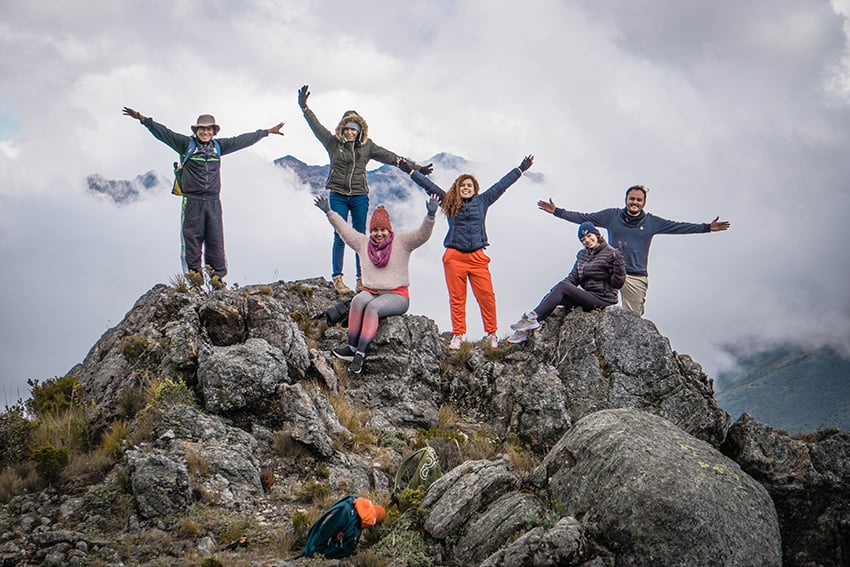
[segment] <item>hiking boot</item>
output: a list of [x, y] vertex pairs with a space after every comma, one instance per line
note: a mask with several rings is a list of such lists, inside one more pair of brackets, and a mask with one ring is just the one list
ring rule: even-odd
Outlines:
[[498, 348], [499, 342], [499, 338], [494, 334], [492, 333], [485, 336], [483, 340], [489, 345], [489, 347], [494, 349]]
[[355, 290], [358, 294], [362, 289], [362, 277], [357, 277], [356, 280], [356, 286]]
[[199, 290], [203, 287], [204, 281], [204, 276], [199, 272], [194, 270], [190, 270], [185, 274], [185, 278], [191, 289], [195, 290]]
[[539, 328], [540, 324], [535, 313], [534, 315], [526, 313], [520, 319], [517, 323], [510, 325], [510, 328], [516, 331], [527, 331]]
[[226, 289], [228, 285], [217, 275], [211, 276], [210, 283], [211, 287], [217, 290]]
[[450, 342], [449, 347], [452, 350], [460, 350], [461, 346], [464, 341], [464, 335], [454, 335]]
[[351, 362], [348, 368], [349, 372], [356, 374], [361, 374], [364, 360], [364, 355], [359, 353], [355, 353]]
[[352, 293], [352, 291], [345, 283], [342, 278], [342, 275], [333, 276], [333, 282], [335, 290], [339, 293], [342, 294]]
[[355, 353], [349, 344], [348, 344], [332, 349], [333, 355], [340, 359], [351, 362], [354, 358]]
[[528, 331], [516, 331], [506, 340], [510, 343], [515, 344], [519, 344], [527, 341], [528, 337]]

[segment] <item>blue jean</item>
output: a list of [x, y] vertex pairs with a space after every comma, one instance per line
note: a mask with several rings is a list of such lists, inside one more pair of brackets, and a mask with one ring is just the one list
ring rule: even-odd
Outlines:
[[[331, 191], [329, 197], [329, 203], [332, 210], [340, 215], [344, 220], [348, 221], [350, 211], [352, 225], [355, 230], [365, 234], [366, 230], [366, 220], [369, 204], [368, 194], [363, 194], [347, 196]], [[345, 248], [345, 244], [335, 231], [332, 252], [332, 276], [341, 275], [343, 271], [343, 263]], [[356, 258], [356, 276], [361, 277], [359, 254]]]

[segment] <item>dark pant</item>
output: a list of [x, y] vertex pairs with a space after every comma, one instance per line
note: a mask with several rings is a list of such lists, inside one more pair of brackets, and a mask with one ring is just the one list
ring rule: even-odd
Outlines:
[[565, 279], [552, 288], [548, 294], [543, 298], [538, 306], [533, 310], [536, 312], [538, 321], [543, 321], [552, 313], [557, 306], [561, 305], [567, 308], [568, 310], [575, 306], [580, 306], [584, 311], [589, 311], [595, 308], [603, 308], [613, 304], [613, 303], [602, 300], [594, 295], [575, 285]]
[[[182, 240], [181, 256], [184, 272], [191, 270], [203, 273], [202, 267], [209, 264], [213, 270], [213, 274], [223, 278], [227, 272], [227, 268], [225, 256], [223, 232], [223, 221], [221, 203], [218, 198], [208, 199], [191, 198], [184, 195], [182, 202], [181, 222], [182, 226], [181, 236]], [[203, 247], [204, 265], [201, 265], [202, 249]]]
[[[363, 194], [347, 196], [331, 191], [329, 195], [329, 202], [331, 209], [347, 221], [350, 213], [353, 228], [357, 231], [366, 234], [366, 221], [369, 205], [368, 194]], [[332, 251], [332, 276], [343, 274], [343, 261], [345, 249], [345, 244], [335, 232]], [[359, 254], [356, 258], [356, 276], [360, 278], [361, 272]]]

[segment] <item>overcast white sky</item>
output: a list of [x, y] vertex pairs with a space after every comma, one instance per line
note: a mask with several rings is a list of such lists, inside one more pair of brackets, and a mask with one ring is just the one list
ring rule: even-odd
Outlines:
[[[334, 126], [345, 109], [356, 109], [369, 121], [371, 137], [385, 147], [420, 160], [444, 151], [463, 156], [486, 187], [531, 152], [546, 183], [519, 182], [491, 209], [487, 226], [501, 333], [570, 269], [579, 246], [575, 226], [537, 211], [536, 200], [552, 197], [559, 206], [588, 212], [622, 204], [625, 187], [641, 182], [650, 188], [647, 210], [669, 219], [706, 223], [717, 215], [732, 222], [732, 230], [720, 234], [656, 237], [652, 250], [647, 314], [677, 351], [692, 355], [712, 377], [729, 363], [720, 347], [725, 343], [790, 340], [833, 345], [850, 352], [849, 240], [850, 54], [848, 47], [850, 0], [722, 0], [705, 4], [676, 0], [618, 1], [368, 0], [350, 3], [319, 0], [192, 1], [0, 0], [0, 404], [30, 395], [25, 381], [64, 375], [156, 283], [167, 283], [179, 270], [179, 201], [162, 189], [141, 202], [120, 208], [86, 192], [83, 179], [94, 172], [112, 179], [130, 179], [153, 168], [168, 179], [174, 153], [120, 111], [126, 105], [184, 133], [200, 113], [214, 113], [225, 137], [286, 121], [284, 137], [273, 136], [224, 160], [222, 193], [230, 283], [250, 284], [330, 275], [331, 231], [305, 190], [269, 161], [289, 153], [310, 164], [326, 164], [327, 156], [304, 122], [295, 100], [299, 85], [311, 85], [310, 105], [327, 126]], [[429, 245], [413, 255], [412, 313], [426, 314], [448, 331], [448, 306], [440, 259], [446, 224], [442, 218]], [[471, 339], [484, 335], [474, 301], [468, 312]], [[417, 224], [421, 210], [398, 212], [402, 230]], [[434, 179], [447, 186], [455, 174], [437, 171]], [[345, 271], [353, 285], [352, 257]]]

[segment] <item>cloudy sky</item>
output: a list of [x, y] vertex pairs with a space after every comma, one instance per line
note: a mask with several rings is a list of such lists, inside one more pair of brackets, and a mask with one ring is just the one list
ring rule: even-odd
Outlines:
[[[273, 136], [223, 160], [223, 201], [230, 282], [243, 285], [330, 275], [330, 230], [303, 186], [269, 161], [289, 153], [310, 164], [326, 164], [327, 156], [305, 124], [295, 100], [299, 85], [311, 85], [310, 107], [331, 127], [346, 109], [358, 109], [378, 144], [421, 161], [442, 151], [463, 156], [486, 187], [531, 152], [545, 183], [518, 182], [489, 212], [488, 230], [501, 333], [569, 270], [579, 246], [575, 226], [537, 211], [536, 200], [548, 197], [567, 209], [590, 211], [621, 205], [625, 188], [638, 182], [650, 187], [647, 210], [670, 219], [705, 223], [717, 216], [732, 222], [732, 230], [720, 234], [656, 237], [652, 250], [647, 314], [677, 351], [692, 355], [712, 377], [730, 364], [721, 346], [789, 340], [850, 350], [849, 236], [850, 128], [850, 0], [722, 0], [705, 4], [675, 0], [620, 1], [364, 0], [356, 3], [321, 0], [207, 1], [202, 9], [191, 1], [0, 0], [0, 347], [0, 404], [29, 396], [25, 381], [64, 375], [155, 283], [168, 283], [179, 271], [179, 201], [164, 186], [136, 204], [120, 207], [86, 192], [84, 180], [91, 173], [124, 180], [153, 169], [168, 179], [174, 153], [120, 111], [126, 104], [183, 133], [200, 113], [214, 113], [225, 137], [286, 121], [284, 137]], [[432, 242], [414, 255], [411, 313], [426, 314], [448, 331], [449, 315], [440, 259], [446, 222], [440, 219]], [[397, 212], [398, 223], [412, 227], [425, 207]], [[468, 316], [472, 340], [484, 334], [473, 303]], [[456, 173], [437, 171], [434, 179], [447, 187]], [[347, 258], [347, 276], [353, 286], [353, 262]]]

